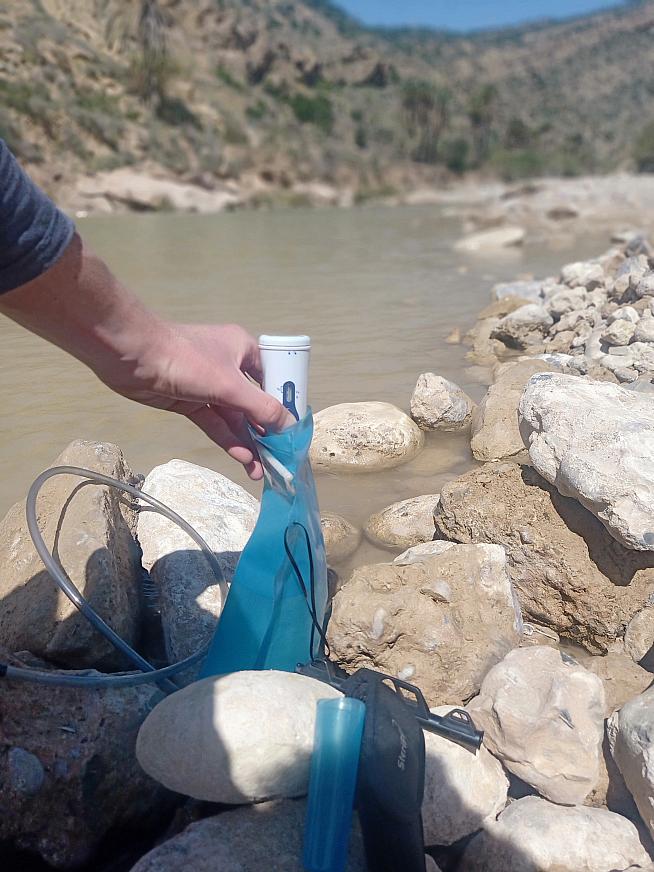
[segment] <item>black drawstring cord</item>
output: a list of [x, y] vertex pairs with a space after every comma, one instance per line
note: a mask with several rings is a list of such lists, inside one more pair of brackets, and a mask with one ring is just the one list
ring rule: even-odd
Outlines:
[[[317, 631], [327, 657], [331, 656], [330, 647], [323, 628], [318, 621], [315, 596], [315, 575], [313, 555], [309, 534], [304, 525], [298, 522], [294, 522], [286, 528], [284, 536], [284, 545], [287, 556], [303, 593], [312, 622], [310, 641], [310, 649], [309, 660], [314, 661], [314, 648], [315, 632]], [[309, 564], [310, 598], [300, 569], [293, 555], [288, 541], [288, 537], [291, 527], [299, 527], [304, 534], [308, 554]]]

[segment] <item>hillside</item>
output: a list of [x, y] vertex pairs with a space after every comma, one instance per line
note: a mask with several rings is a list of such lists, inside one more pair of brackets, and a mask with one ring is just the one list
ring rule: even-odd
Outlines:
[[37, 178], [59, 197], [71, 199], [80, 178], [129, 166], [212, 189], [246, 188], [249, 200], [299, 202], [316, 183], [352, 191], [359, 200], [442, 180], [470, 170], [512, 178], [548, 172], [571, 174], [631, 166], [637, 140], [641, 169], [654, 159], [654, 135], [642, 130], [654, 119], [654, 1], [575, 20], [466, 37], [420, 31], [376, 31], [363, 28], [325, 0], [49, 0], [7, 0], [0, 8], [0, 132]]

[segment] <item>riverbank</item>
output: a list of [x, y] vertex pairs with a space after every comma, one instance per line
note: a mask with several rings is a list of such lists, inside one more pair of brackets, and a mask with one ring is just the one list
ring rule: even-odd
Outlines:
[[612, 229], [623, 224], [630, 227], [636, 214], [642, 230], [654, 226], [654, 175], [625, 173], [574, 178], [546, 178], [511, 184], [475, 177], [457, 182], [443, 182], [437, 186], [412, 171], [413, 178], [389, 178], [388, 185], [366, 190], [351, 186], [339, 186], [320, 180], [290, 182], [281, 187], [260, 174], [253, 173], [221, 183], [215, 180], [204, 185], [183, 182], [157, 167], [139, 169], [127, 167], [80, 177], [59, 190], [59, 203], [72, 214], [79, 216], [169, 211], [209, 214], [238, 209], [329, 207], [349, 208], [355, 205], [375, 204], [390, 206], [444, 206], [463, 221], [464, 230], [469, 233], [515, 225], [536, 239], [545, 237], [562, 239], [582, 226], [592, 230]]
[[[489, 387], [473, 396], [439, 372], [422, 371], [401, 405], [359, 400], [328, 406], [316, 414], [312, 458], [319, 484], [339, 475], [342, 488], [376, 477], [387, 483], [385, 506], [360, 523], [344, 509], [323, 519], [334, 597], [328, 635], [333, 658], [350, 671], [368, 666], [414, 682], [440, 714], [463, 705], [486, 737], [478, 755], [426, 733], [426, 791], [422, 809], [426, 850], [442, 872], [514, 872], [529, 867], [550, 872], [651, 870], [654, 786], [647, 765], [654, 714], [654, 553], [652, 546], [654, 380], [654, 260], [645, 237], [620, 232], [604, 255], [563, 265], [548, 278], [500, 282], [461, 346], [455, 330], [446, 339]], [[0, 685], [5, 723], [0, 761], [12, 811], [3, 816], [2, 838], [63, 868], [86, 863], [96, 872], [113, 853], [102, 846], [103, 833], [123, 833], [123, 870], [177, 872], [180, 854], [195, 869], [218, 857], [254, 872], [267, 856], [279, 872], [299, 872], [302, 824], [315, 700], [331, 693], [310, 679], [272, 673], [240, 674], [194, 684], [154, 708], [158, 694], [117, 691], [94, 693], [91, 713], [84, 691], [38, 690], [39, 719], [34, 718], [36, 695], [27, 685]], [[48, 489], [43, 525], [57, 530], [59, 559], [73, 581], [101, 612], [111, 606], [111, 620], [150, 657], [183, 658], [210, 637], [222, 608], [222, 597], [195, 544], [162, 519], [111, 500], [101, 487], [77, 489], [62, 480]], [[55, 607], [26, 532], [21, 504], [0, 523], [0, 558], [7, 569], [0, 594], [0, 639], [10, 662], [73, 670], [99, 663], [115, 669], [110, 650], [78, 644], [84, 626], [72, 608]], [[185, 461], [172, 461], [151, 470], [142, 487], [187, 518], [211, 545], [228, 582], [256, 521], [258, 501], [222, 474]], [[56, 462], [74, 463], [131, 480], [133, 472], [118, 446], [77, 441]], [[438, 491], [408, 472], [433, 465], [435, 444], [468, 442], [475, 462], [443, 469]], [[360, 833], [355, 829], [348, 871], [365, 869]], [[399, 502], [390, 482], [406, 479], [410, 497]], [[82, 546], [75, 537], [79, 516], [89, 534]], [[97, 543], [104, 543], [110, 559], [98, 560]], [[150, 603], [137, 597], [145, 577]], [[547, 820], [547, 838], [535, 837]]]

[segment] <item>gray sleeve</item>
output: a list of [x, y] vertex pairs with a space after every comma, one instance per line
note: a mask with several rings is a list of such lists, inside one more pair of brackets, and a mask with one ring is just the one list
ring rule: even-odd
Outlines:
[[21, 168], [4, 142], [0, 139], [0, 293], [11, 290], [41, 275], [57, 261], [67, 247], [74, 233], [74, 222], [56, 207], [54, 203], [36, 186]]

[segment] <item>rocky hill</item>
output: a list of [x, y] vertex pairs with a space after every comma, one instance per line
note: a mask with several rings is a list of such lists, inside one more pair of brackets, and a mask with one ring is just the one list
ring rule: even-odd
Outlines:
[[0, 8], [0, 132], [39, 180], [64, 200], [71, 199], [80, 178], [130, 167], [214, 190], [247, 189], [249, 200], [295, 202], [331, 189], [349, 191], [359, 200], [437, 181], [471, 170], [513, 178], [551, 172], [570, 174], [634, 165], [647, 169], [654, 165], [654, 136], [646, 127], [654, 118], [654, 2], [644, 2], [576, 20], [462, 37], [426, 31], [381, 31], [364, 28], [324, 0], [8, 0]]

